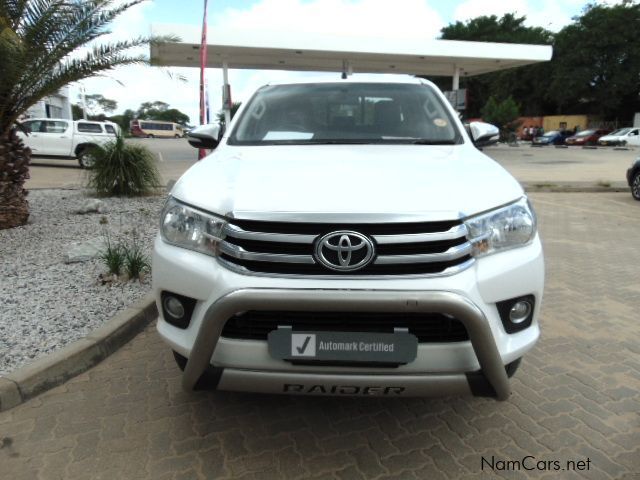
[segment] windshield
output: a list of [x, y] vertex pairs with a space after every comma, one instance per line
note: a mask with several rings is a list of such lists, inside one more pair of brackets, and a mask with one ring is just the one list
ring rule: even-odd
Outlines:
[[632, 129], [628, 128], [624, 128], [617, 130], [607, 135], [610, 136], [621, 136], [626, 134]]
[[585, 137], [593, 135], [596, 132], [593, 130], [587, 130], [580, 132], [575, 135], [577, 137]]
[[546, 137], [550, 137], [558, 135], [559, 132], [557, 131], [549, 131], [542, 136]]
[[460, 143], [461, 138], [445, 106], [430, 86], [416, 84], [332, 83], [267, 86], [260, 89], [249, 102], [229, 140], [230, 144], [249, 145], [347, 143], [406, 143], [449, 144]]

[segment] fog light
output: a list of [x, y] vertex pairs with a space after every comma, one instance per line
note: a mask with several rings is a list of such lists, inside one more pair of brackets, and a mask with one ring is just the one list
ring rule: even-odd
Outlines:
[[527, 295], [498, 302], [496, 304], [500, 318], [506, 333], [510, 334], [518, 332], [528, 328], [532, 324], [536, 301], [534, 295]]
[[185, 312], [184, 306], [182, 304], [176, 297], [172, 296], [166, 296], [164, 299], [164, 306], [165, 310], [172, 318], [176, 319], [180, 319], [184, 316]]
[[511, 308], [509, 314], [509, 320], [515, 324], [519, 324], [527, 320], [531, 312], [532, 306], [530, 302], [526, 300], [522, 300], [515, 303]]

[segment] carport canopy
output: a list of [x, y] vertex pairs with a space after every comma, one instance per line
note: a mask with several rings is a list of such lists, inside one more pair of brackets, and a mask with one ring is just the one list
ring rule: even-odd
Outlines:
[[[457, 80], [460, 76], [472, 76], [550, 60], [553, 47], [546, 45], [511, 44], [427, 39], [423, 40], [390, 37], [386, 33], [375, 37], [326, 35], [314, 33], [292, 35], [284, 31], [236, 30], [213, 29], [208, 32], [207, 66], [240, 69], [262, 69], [328, 72], [367, 73], [396, 73], [437, 76], [450, 76], [454, 78], [453, 89], [458, 89]], [[200, 29], [192, 26], [178, 25], [152, 25], [153, 35], [175, 35], [180, 41], [161, 41], [150, 46], [152, 64], [162, 66], [199, 67]]]

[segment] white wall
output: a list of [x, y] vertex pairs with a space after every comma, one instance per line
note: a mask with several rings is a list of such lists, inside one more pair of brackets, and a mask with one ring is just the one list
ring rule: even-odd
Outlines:
[[33, 118], [57, 118], [72, 119], [71, 102], [69, 96], [69, 87], [65, 87], [54, 95], [47, 97], [28, 109], [27, 116]]

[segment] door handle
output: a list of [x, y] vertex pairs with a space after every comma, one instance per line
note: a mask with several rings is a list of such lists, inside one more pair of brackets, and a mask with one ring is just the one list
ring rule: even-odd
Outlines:
[[64, 136], [60, 136], [60, 138], [69, 138], [67, 136], [63, 135]]

